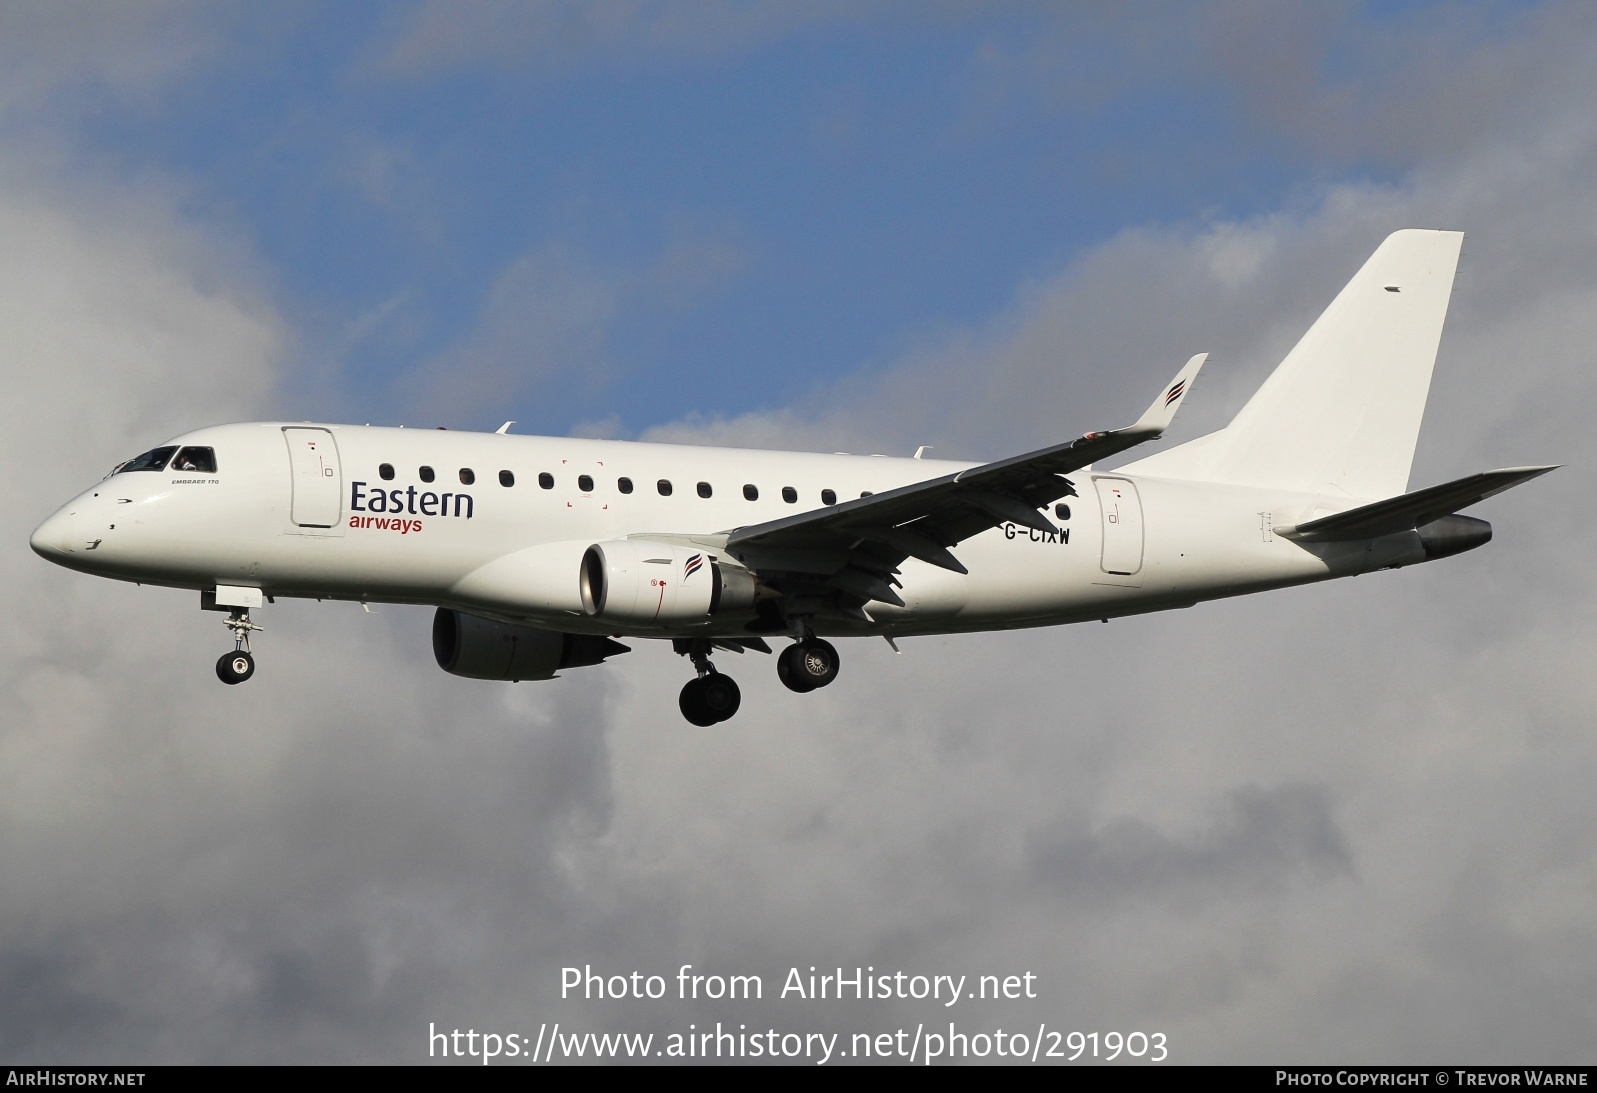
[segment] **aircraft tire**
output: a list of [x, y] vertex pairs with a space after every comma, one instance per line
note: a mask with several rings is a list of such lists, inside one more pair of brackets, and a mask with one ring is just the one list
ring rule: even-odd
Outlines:
[[807, 693], [815, 689], [815, 684], [803, 676], [802, 671], [796, 664], [801, 646], [793, 645], [782, 651], [777, 660], [777, 670], [780, 681], [791, 690], [797, 693]]
[[216, 666], [216, 674], [223, 683], [230, 685], [236, 685], [250, 679], [255, 669], [255, 663], [250, 653], [243, 651], [236, 651], [219, 657]]
[[812, 638], [794, 647], [798, 651], [794, 655], [791, 667], [797, 677], [804, 679], [814, 689], [827, 686], [836, 679], [840, 668], [840, 658], [834, 646], [820, 638]]
[[730, 677], [717, 673], [702, 678], [700, 692], [705, 708], [714, 715], [717, 722], [728, 720], [736, 714], [740, 706], [741, 698], [740, 688]]
[[719, 719], [709, 706], [704, 695], [704, 679], [695, 678], [691, 680], [682, 688], [679, 698], [679, 707], [686, 720], [699, 727], [707, 727], [716, 723]]

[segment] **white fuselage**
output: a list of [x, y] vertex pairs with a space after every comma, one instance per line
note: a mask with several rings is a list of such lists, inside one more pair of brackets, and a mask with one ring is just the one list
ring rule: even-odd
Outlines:
[[[954, 472], [970, 465], [941, 461], [336, 425], [253, 423], [204, 428], [168, 443], [214, 448], [215, 473], [127, 471], [114, 474], [67, 504], [34, 533], [35, 550], [71, 568], [125, 580], [204, 590], [226, 585], [259, 588], [266, 595], [432, 604], [569, 631], [666, 637], [742, 634], [742, 620], [714, 619], [684, 629], [617, 624], [560, 608], [544, 610], [497, 600], [472, 578], [498, 559], [544, 544], [586, 544], [632, 536], [701, 537], [820, 508], [824, 490], [840, 502]], [[1010, 524], [976, 535], [955, 547], [966, 576], [908, 559], [901, 568], [903, 607], [871, 601], [871, 621], [816, 618], [817, 632], [897, 635], [1027, 627], [1133, 614], [1423, 560], [1417, 536], [1389, 536], [1371, 543], [1299, 544], [1272, 534], [1270, 528], [1353, 507], [1357, 500], [1085, 470], [1069, 475], [1080, 494], [1042, 511], [1062, 529], [1058, 536]], [[288, 430], [326, 430], [317, 467], [291, 466]]]

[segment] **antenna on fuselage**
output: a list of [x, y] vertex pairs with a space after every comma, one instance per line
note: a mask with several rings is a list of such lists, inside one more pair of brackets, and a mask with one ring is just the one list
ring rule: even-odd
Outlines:
[[497, 435], [507, 435], [511, 426], [516, 423], [513, 419], [505, 422], [500, 428], [495, 431]]

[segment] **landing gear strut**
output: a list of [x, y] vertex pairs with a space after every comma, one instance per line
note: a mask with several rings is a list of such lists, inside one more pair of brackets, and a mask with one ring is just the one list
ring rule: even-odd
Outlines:
[[738, 710], [741, 700], [740, 689], [731, 678], [718, 672], [711, 663], [709, 657], [709, 643], [701, 639], [677, 641], [677, 651], [689, 657], [698, 675], [682, 688], [679, 698], [679, 706], [685, 718], [694, 725], [705, 727], [730, 719]]
[[249, 634], [253, 631], [262, 631], [264, 627], [251, 623], [247, 609], [234, 608], [225, 624], [233, 634], [235, 642], [235, 650], [219, 658], [216, 665], [216, 674], [223, 683], [231, 685], [242, 683], [254, 674], [255, 663], [249, 649]]
[[837, 676], [840, 666], [840, 658], [835, 648], [823, 639], [808, 635], [782, 652], [778, 657], [777, 670], [782, 683], [794, 692], [805, 693], [829, 685]]

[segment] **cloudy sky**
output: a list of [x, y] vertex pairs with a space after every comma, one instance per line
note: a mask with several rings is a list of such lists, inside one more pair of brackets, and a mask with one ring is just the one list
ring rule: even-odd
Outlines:
[[[1597, 639], [1589, 479], [1597, 398], [1597, 10], [1584, 3], [1046, 5], [678, 1], [230, 5], [150, 2], [0, 5], [0, 447], [15, 490], [0, 522], [0, 1054], [6, 1062], [425, 1062], [428, 1029], [682, 1032], [719, 1021], [782, 1032], [882, 1032], [953, 1020], [964, 1030], [1159, 1031], [1179, 1062], [1592, 1062], [1597, 1008]], [[1430, 566], [1093, 627], [847, 646], [838, 684], [802, 699], [781, 688], [766, 657], [729, 664], [746, 697], [734, 723], [692, 730], [674, 708], [684, 664], [646, 642], [621, 662], [519, 687], [456, 680], [431, 664], [427, 610], [284, 602], [262, 613], [256, 679], [224, 689], [211, 672], [226, 636], [186, 593], [118, 586], [47, 566], [26, 548], [31, 527], [115, 462], [204, 423], [278, 417], [609, 436], [992, 458], [1125, 421], [1191, 352], [1214, 353], [1174, 439], [1222, 425], [1385, 234], [1409, 225], [1469, 233], [1413, 474], [1416, 487], [1495, 466], [1561, 462], [1567, 469], [1479, 507], [1498, 532], [1489, 548]], [[1035, 973], [1038, 998], [1005, 1004], [773, 1000], [790, 966], [965, 975]], [[763, 975], [763, 1004], [561, 1000], [562, 967]]]

